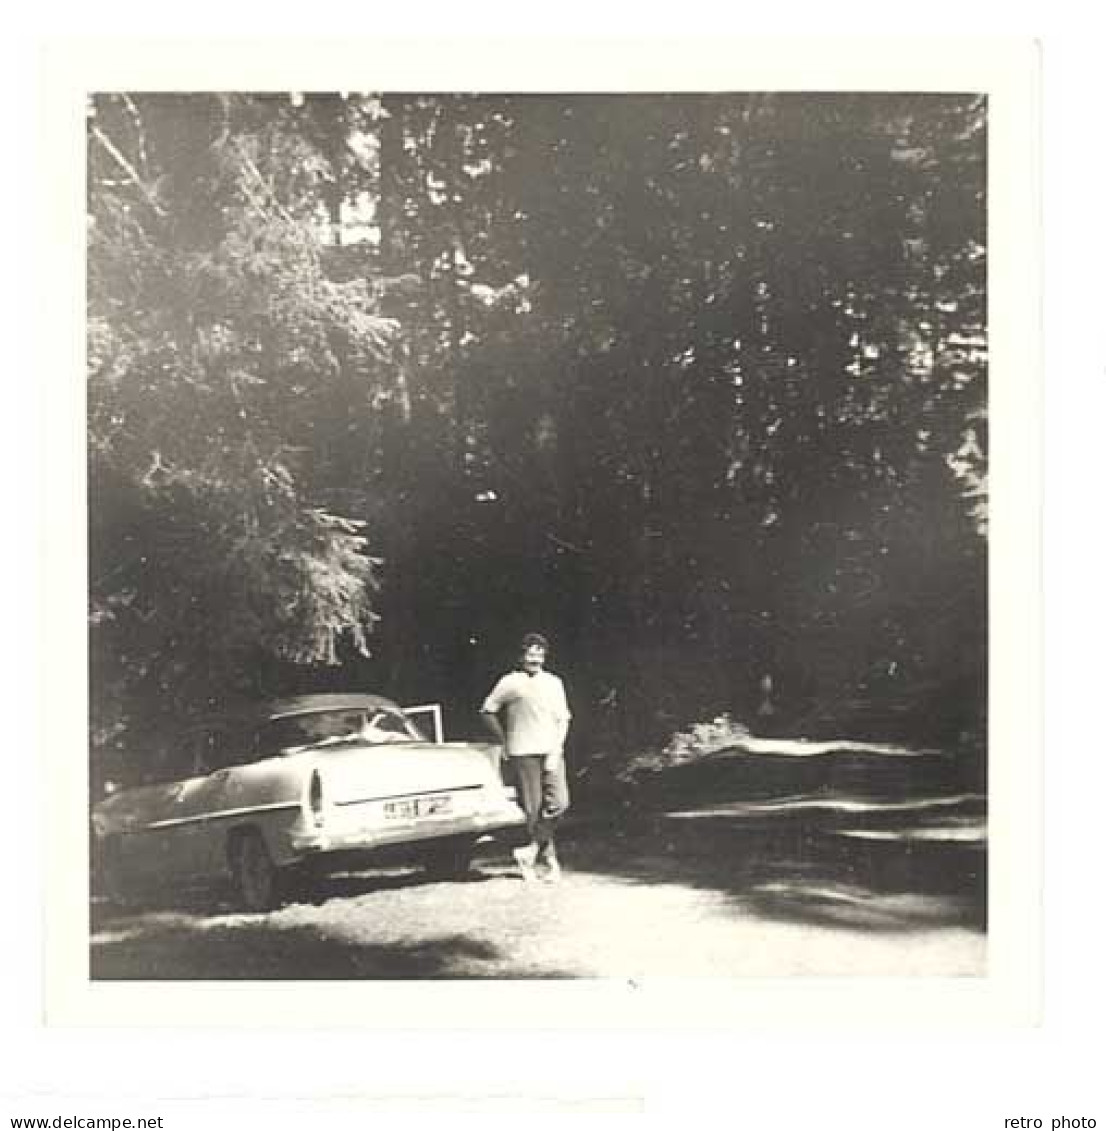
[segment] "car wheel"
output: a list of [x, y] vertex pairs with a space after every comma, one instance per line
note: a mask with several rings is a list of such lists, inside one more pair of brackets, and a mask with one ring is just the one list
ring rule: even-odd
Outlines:
[[270, 910], [279, 904], [279, 874], [262, 836], [256, 830], [247, 830], [236, 835], [231, 843], [229, 851], [230, 868], [235, 900], [244, 910], [255, 913]]
[[446, 879], [463, 877], [469, 873], [476, 843], [475, 838], [462, 838], [435, 843], [424, 851], [423, 862], [428, 872], [435, 877]]

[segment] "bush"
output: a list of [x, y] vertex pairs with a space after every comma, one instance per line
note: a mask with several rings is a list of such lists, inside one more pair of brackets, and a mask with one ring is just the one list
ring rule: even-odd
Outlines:
[[628, 755], [618, 765], [615, 758], [600, 758], [611, 771], [614, 778], [622, 782], [631, 783], [643, 776], [672, 767], [695, 762], [736, 746], [750, 737], [750, 731], [745, 725], [736, 721], [726, 712], [709, 721], [693, 724], [685, 730], [675, 732], [663, 748], [648, 748], [638, 753]]

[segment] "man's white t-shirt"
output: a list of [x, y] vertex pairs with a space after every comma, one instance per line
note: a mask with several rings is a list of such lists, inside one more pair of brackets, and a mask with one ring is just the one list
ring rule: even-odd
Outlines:
[[571, 716], [562, 681], [558, 676], [544, 670], [531, 675], [523, 671], [510, 672], [499, 680], [482, 705], [483, 712], [499, 715], [506, 735], [506, 751], [509, 756], [544, 755], [558, 752], [562, 746], [565, 727]]

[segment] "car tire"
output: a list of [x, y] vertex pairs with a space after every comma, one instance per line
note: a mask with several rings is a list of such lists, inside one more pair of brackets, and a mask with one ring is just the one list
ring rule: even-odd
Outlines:
[[280, 902], [281, 891], [280, 874], [260, 833], [252, 828], [234, 834], [228, 849], [228, 855], [234, 898], [239, 907], [248, 912], [258, 913], [274, 909]]
[[476, 846], [476, 838], [466, 837], [436, 842], [427, 848], [423, 855], [423, 863], [428, 873], [437, 878], [446, 879], [460, 879], [469, 873]]

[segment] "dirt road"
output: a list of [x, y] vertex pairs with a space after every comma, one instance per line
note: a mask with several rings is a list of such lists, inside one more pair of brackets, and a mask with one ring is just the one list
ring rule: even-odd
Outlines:
[[416, 869], [394, 869], [336, 876], [321, 882], [312, 898], [264, 915], [245, 915], [203, 903], [123, 909], [93, 906], [92, 977], [108, 979], [356, 979], [835, 975], [973, 975], [985, 970], [983, 841], [970, 833], [928, 838], [850, 829], [807, 809], [781, 813], [778, 805], [761, 813], [713, 808], [655, 815], [616, 827], [594, 820], [566, 830], [561, 884], [525, 884], [516, 874], [503, 847], [489, 846], [465, 881], [432, 881]]

